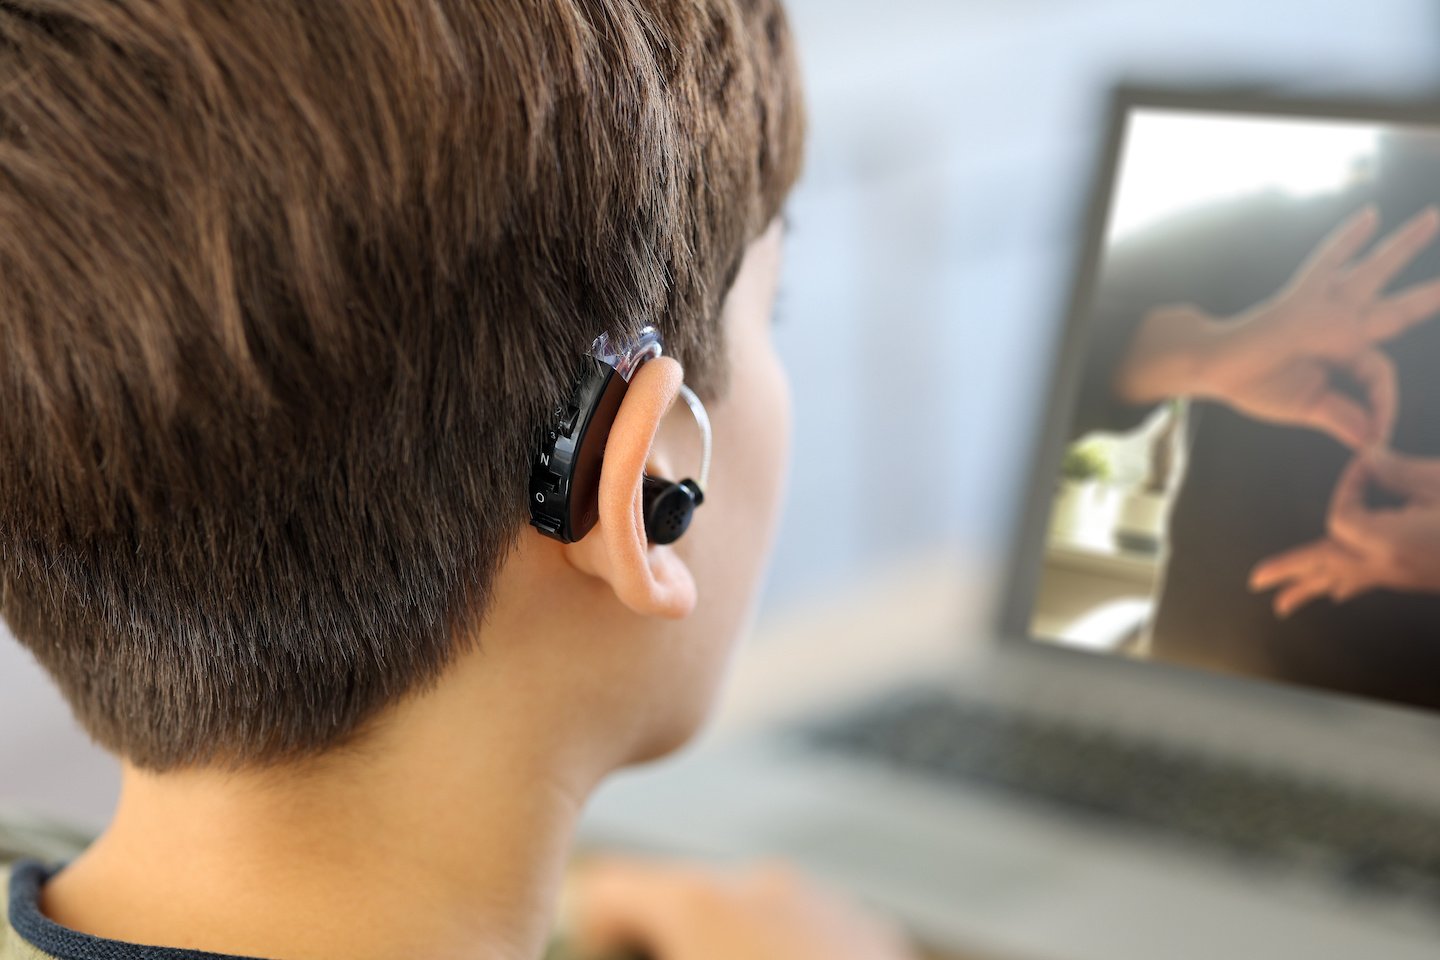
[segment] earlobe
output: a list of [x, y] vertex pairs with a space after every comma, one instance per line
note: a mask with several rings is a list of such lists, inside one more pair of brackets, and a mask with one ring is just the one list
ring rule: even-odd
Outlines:
[[697, 600], [696, 584], [688, 567], [671, 547], [649, 545], [646, 534], [642, 491], [645, 470], [659, 426], [677, 397], [684, 375], [678, 362], [663, 356], [642, 365], [633, 376], [610, 433], [601, 469], [598, 500], [600, 520], [587, 537], [564, 548], [574, 568], [606, 581], [620, 601], [638, 614], [678, 619], [690, 615]]

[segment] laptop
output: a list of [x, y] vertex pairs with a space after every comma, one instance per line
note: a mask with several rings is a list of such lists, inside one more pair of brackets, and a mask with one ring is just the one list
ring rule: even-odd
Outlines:
[[[1278, 322], [1305, 270], [1328, 268], [1342, 282], [1405, 224], [1440, 194], [1440, 107], [1123, 87], [1114, 94], [1043, 421], [1035, 426], [1028, 493], [1014, 528], [998, 625], [962, 636], [911, 638], [906, 600], [856, 641], [821, 637], [805, 668], [781, 680], [759, 668], [791, 710], [706, 741], [677, 760], [619, 775], [598, 794], [581, 831], [582, 844], [726, 860], [784, 856], [895, 916], [939, 955], [1047, 960], [1434, 957], [1440, 949], [1440, 591], [1318, 580], [1301, 550], [1326, 551], [1335, 491], [1354, 470], [1355, 423], [1372, 424], [1403, 454], [1440, 463], [1440, 375], [1440, 319], [1418, 318], [1354, 347], [1365, 363], [1310, 343], [1304, 324], [1275, 337], [1259, 390], [1192, 389], [1185, 364], [1144, 364], [1175, 331]], [[1375, 303], [1440, 277], [1440, 240], [1373, 267]], [[1359, 421], [1299, 424], [1279, 400], [1296, 368]], [[827, 684], [827, 664], [847, 657], [846, 642], [893, 661], [858, 684]], [[1400, 510], [1408, 501], [1373, 502], [1373, 488], [1351, 507], [1365, 511]], [[1278, 557], [1286, 578], [1256, 583], [1253, 571]]]

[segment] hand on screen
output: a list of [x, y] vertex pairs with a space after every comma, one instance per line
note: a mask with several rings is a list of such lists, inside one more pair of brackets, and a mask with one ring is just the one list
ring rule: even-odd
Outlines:
[[[1375, 234], [1379, 216], [1369, 207], [1348, 219], [1318, 246], [1288, 284], [1273, 297], [1236, 317], [1219, 321], [1190, 306], [1160, 308], [1148, 316], [1121, 371], [1117, 389], [1134, 402], [1156, 402], [1169, 396], [1188, 395], [1220, 401], [1255, 419], [1321, 430], [1357, 451], [1384, 444], [1389, 438], [1397, 407], [1397, 377], [1392, 361], [1377, 347], [1440, 312], [1440, 280], [1422, 283], [1385, 297], [1381, 293], [1435, 237], [1440, 227], [1440, 214], [1432, 206], [1410, 220], [1359, 261], [1355, 255]], [[1352, 381], [1354, 390], [1339, 385], [1342, 380]]]
[[732, 874], [691, 867], [625, 860], [602, 860], [584, 867], [576, 878], [574, 897], [577, 944], [586, 955], [612, 956], [615, 950], [636, 950], [655, 960], [908, 960], [913, 956], [895, 931], [851, 905], [816, 888], [785, 867], [763, 867]]
[[[1357, 457], [1342, 475], [1331, 502], [1328, 537], [1262, 562], [1251, 574], [1251, 589], [1258, 591], [1278, 589], [1273, 608], [1283, 618], [1322, 596], [1341, 603], [1377, 588], [1417, 592], [1440, 592], [1440, 461], [1406, 457], [1382, 450]], [[1392, 493], [1403, 500], [1399, 507], [1372, 508], [1365, 497], [1372, 486]]]

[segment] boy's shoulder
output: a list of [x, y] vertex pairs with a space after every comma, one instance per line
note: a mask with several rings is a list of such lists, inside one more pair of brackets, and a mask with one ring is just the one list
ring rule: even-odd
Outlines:
[[0, 862], [0, 893], [4, 894], [0, 901], [0, 907], [5, 910], [4, 918], [0, 922], [0, 960], [57, 960], [52, 955], [44, 953], [20, 936], [11, 924], [9, 907], [12, 897], [11, 885], [13, 864]]
[[87, 831], [51, 821], [9, 814], [0, 817], [0, 912], [0, 960], [56, 960], [53, 956], [40, 950], [18, 933], [11, 922], [13, 907], [17, 899], [36, 895], [15, 887], [19, 864], [28, 861], [59, 863], [76, 857], [94, 837]]

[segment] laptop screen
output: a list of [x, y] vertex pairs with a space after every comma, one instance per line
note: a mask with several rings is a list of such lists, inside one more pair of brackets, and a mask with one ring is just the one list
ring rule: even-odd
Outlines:
[[1440, 120], [1427, 125], [1424, 115], [1225, 105], [1138, 97], [1118, 110], [1067, 347], [1042, 480], [1045, 521], [1028, 609], [1028, 636], [1038, 641], [1107, 655], [1176, 664], [1440, 710], [1440, 211]]

